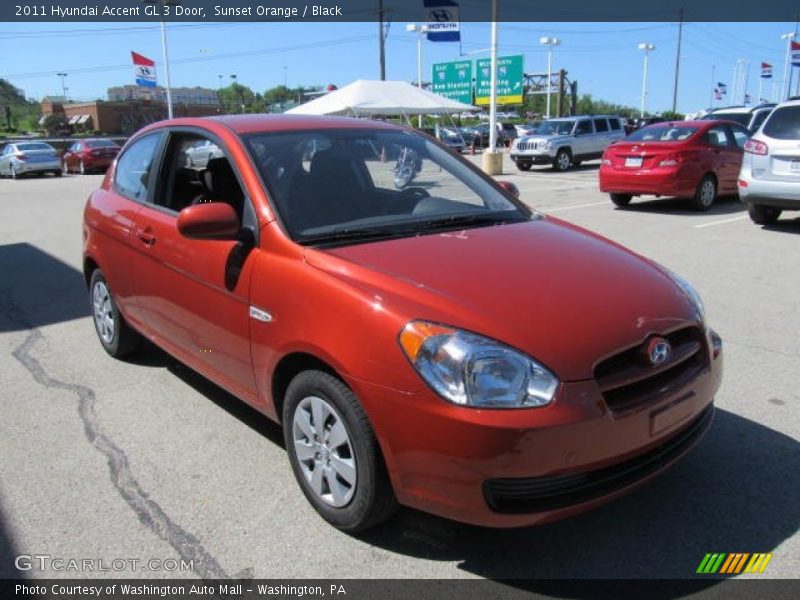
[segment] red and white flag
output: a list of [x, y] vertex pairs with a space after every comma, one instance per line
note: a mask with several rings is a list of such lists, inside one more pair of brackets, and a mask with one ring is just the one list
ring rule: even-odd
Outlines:
[[761, 78], [765, 79], [772, 78], [773, 70], [773, 65], [762, 61], [761, 66]]
[[138, 85], [148, 87], [157, 87], [155, 62], [148, 58], [135, 52], [131, 51], [131, 54], [134, 67], [135, 80]]
[[791, 40], [791, 64], [794, 66], [800, 66], [800, 43]]

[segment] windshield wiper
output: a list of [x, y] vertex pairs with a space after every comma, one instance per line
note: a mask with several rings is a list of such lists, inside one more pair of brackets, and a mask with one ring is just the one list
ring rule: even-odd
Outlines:
[[524, 217], [518, 215], [510, 216], [503, 216], [496, 213], [484, 214], [479, 214], [472, 213], [468, 214], [458, 214], [436, 219], [432, 219], [421, 223], [417, 226], [417, 230], [425, 230], [457, 227], [467, 225], [482, 225], [503, 224], [511, 222], [516, 222], [524, 220]]
[[335, 229], [329, 232], [302, 238], [301, 243], [308, 244], [325, 243], [341, 241], [351, 241], [375, 239], [388, 238], [406, 234], [408, 232], [399, 231], [395, 228], [343, 228], [341, 229]]

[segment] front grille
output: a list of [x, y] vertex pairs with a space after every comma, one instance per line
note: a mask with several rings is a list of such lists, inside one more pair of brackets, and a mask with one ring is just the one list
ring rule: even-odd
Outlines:
[[606, 403], [611, 411], [618, 414], [640, 409], [682, 388], [690, 383], [708, 367], [707, 345], [702, 331], [695, 327], [688, 327], [663, 335], [672, 345], [671, 357], [664, 365], [652, 366], [647, 360], [643, 349], [647, 342], [625, 350], [599, 363], [594, 370], [595, 379]]
[[679, 433], [645, 453], [621, 463], [588, 472], [528, 478], [513, 478], [488, 480], [484, 484], [484, 494], [488, 505], [492, 510], [502, 513], [521, 513], [538, 512], [559, 509], [586, 502], [605, 496], [640, 480], [674, 461], [690, 448], [705, 433], [713, 418], [713, 405], [710, 405]]
[[539, 142], [526, 142], [518, 142], [517, 146], [517, 150], [526, 151], [534, 150], [538, 149], [541, 143]]

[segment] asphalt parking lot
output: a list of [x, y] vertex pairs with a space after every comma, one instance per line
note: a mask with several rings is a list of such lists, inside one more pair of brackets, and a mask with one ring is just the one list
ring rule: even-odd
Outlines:
[[81, 273], [81, 223], [83, 203], [101, 175], [0, 180], [0, 345], [3, 393], [0, 426], [0, 577], [93, 576], [93, 572], [16, 571], [12, 558], [23, 553], [66, 558], [192, 560], [194, 568], [182, 571], [124, 569], [116, 575], [132, 577], [403, 578], [676, 578], [692, 577], [705, 552], [774, 552], [764, 577], [796, 577], [800, 569], [800, 413], [798, 325], [800, 219], [790, 213], [769, 229], [753, 225], [737, 199], [723, 199], [706, 214], [671, 199], [636, 201], [626, 210], [617, 209], [597, 190], [597, 160], [562, 174], [542, 167], [519, 173], [506, 157], [504, 178], [518, 185], [523, 199], [546, 213], [585, 226], [666, 265], [694, 283], [705, 300], [709, 322], [724, 338], [726, 367], [715, 424], [700, 446], [677, 466], [635, 493], [571, 520], [535, 528], [496, 531], [470, 527], [405, 509], [385, 527], [354, 537], [334, 530], [317, 516], [296, 485], [282, 446], [280, 428], [161, 352], [152, 348], [126, 363], [108, 358], [95, 338]]

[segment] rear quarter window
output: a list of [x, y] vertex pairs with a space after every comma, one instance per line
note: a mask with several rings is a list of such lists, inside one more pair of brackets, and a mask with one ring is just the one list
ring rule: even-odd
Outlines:
[[609, 122], [611, 130], [616, 131], [622, 130], [621, 129], [620, 119], [613, 118], [608, 120], [610, 121]]
[[135, 142], [125, 150], [118, 162], [115, 173], [114, 185], [117, 192], [133, 200], [140, 201], [146, 200], [148, 193], [150, 177], [155, 151], [161, 138], [161, 132], [146, 135]]
[[787, 140], [790, 139], [800, 139], [800, 105], [795, 105], [777, 108], [773, 111], [764, 126], [763, 133], [767, 136], [777, 139]]

